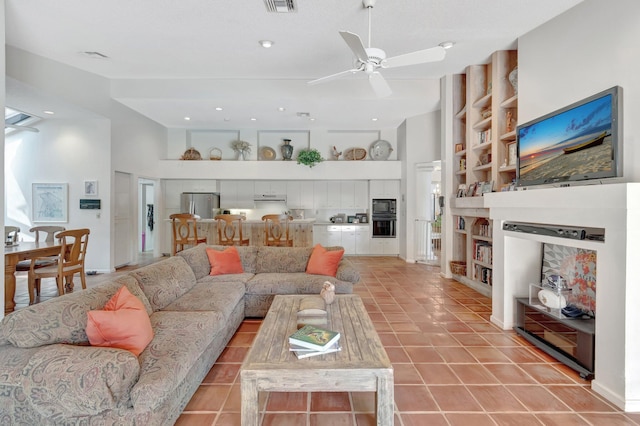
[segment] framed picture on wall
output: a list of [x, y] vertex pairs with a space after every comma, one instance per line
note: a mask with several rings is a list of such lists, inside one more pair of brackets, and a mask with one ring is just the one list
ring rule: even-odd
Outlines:
[[98, 182], [95, 180], [85, 180], [84, 183], [84, 196], [97, 196], [98, 194]]
[[32, 216], [33, 222], [68, 222], [68, 184], [64, 183], [32, 183]]
[[513, 142], [507, 145], [507, 165], [510, 166], [515, 166], [517, 161], [517, 155], [516, 144], [517, 143]]

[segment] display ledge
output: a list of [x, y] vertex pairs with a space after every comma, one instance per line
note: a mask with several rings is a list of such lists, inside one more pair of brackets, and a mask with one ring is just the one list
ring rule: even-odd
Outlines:
[[244, 161], [178, 160], [159, 160], [159, 178], [170, 179], [202, 179], [205, 175], [207, 179], [244, 180], [272, 179], [277, 180], [338, 180], [401, 179], [401, 161], [325, 161], [311, 168], [300, 164], [295, 161]]
[[316, 221], [313, 226], [337, 226], [342, 227], [346, 226], [361, 227], [368, 227], [370, 223], [340, 223], [324, 222]]
[[484, 197], [480, 196], [475, 197], [461, 197], [452, 199], [452, 207], [457, 208], [484, 208]]

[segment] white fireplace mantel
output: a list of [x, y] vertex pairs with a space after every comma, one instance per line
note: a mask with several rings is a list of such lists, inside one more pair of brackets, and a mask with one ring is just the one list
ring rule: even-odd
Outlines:
[[[494, 282], [492, 291], [493, 305], [491, 320], [505, 329], [513, 328], [515, 317], [515, 297], [527, 297], [529, 283], [536, 283], [540, 279], [542, 243], [549, 243], [595, 250], [597, 254], [596, 277], [596, 323], [595, 376], [591, 388], [625, 411], [635, 412], [640, 411], [640, 288], [640, 183], [618, 183], [560, 188], [549, 188], [485, 194], [484, 206], [490, 208], [490, 217], [493, 221]], [[502, 222], [521, 222], [595, 228], [605, 228], [605, 241], [575, 240], [536, 234], [528, 234], [502, 230]]]

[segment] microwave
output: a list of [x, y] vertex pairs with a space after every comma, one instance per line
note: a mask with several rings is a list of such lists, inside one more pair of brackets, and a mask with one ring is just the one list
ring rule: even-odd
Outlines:
[[387, 215], [391, 214], [396, 215], [396, 199], [372, 199], [372, 215]]

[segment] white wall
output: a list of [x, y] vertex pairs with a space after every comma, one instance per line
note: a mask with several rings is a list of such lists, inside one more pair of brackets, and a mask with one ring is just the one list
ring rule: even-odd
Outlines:
[[[5, 32], [0, 30], [0, 69], [5, 69]], [[0, 78], [0, 101], [2, 105], [5, 105], [5, 76], [3, 72]], [[4, 133], [0, 138], [0, 145], [3, 149], [0, 152], [0, 166], [3, 176], [4, 174]], [[4, 184], [0, 189], [0, 193], [3, 197], [0, 197], [0, 203], [1, 211], [4, 212], [5, 200]], [[4, 15], [5, 5], [4, 0], [0, 0], [0, 22], [4, 23], [5, 21]], [[0, 292], [0, 306], [4, 307], [4, 292]], [[4, 271], [4, 256], [0, 262], [0, 265]], [[0, 318], [4, 317], [4, 308], [0, 309]], [[3, 227], [4, 225], [4, 215], [3, 217]], [[4, 278], [3, 283], [4, 285]]]
[[[58, 224], [68, 229], [77, 228], [89, 228], [91, 231], [86, 261], [86, 270], [110, 271], [109, 254], [110, 217], [108, 213], [110, 209], [110, 124], [108, 119], [63, 120], [54, 118], [41, 121], [37, 125], [39, 133], [24, 131], [12, 133], [6, 137], [4, 154], [6, 159], [4, 175], [7, 198], [5, 217], [5, 224], [21, 227], [22, 238], [32, 240], [33, 235], [27, 232], [31, 227], [42, 223], [33, 224], [32, 219], [32, 183], [68, 183], [68, 222]], [[84, 180], [98, 180], [98, 197], [101, 201], [101, 210], [79, 210], [79, 199], [84, 198], [83, 187]]]
[[586, 0], [565, 13], [521, 37], [518, 42], [519, 82], [518, 121], [523, 123], [613, 86], [618, 85], [623, 88], [624, 132], [624, 175], [626, 181], [640, 181], [640, 168], [633, 165], [640, 164], [640, 151], [637, 146], [640, 135], [640, 88], [637, 71], [640, 66], [640, 3], [636, 0], [619, 0], [608, 2], [600, 0]]

